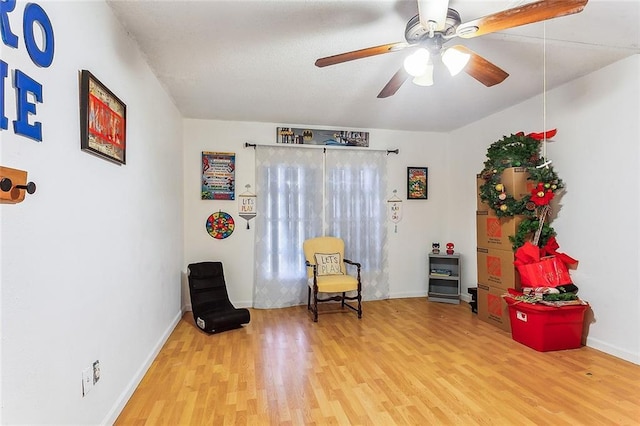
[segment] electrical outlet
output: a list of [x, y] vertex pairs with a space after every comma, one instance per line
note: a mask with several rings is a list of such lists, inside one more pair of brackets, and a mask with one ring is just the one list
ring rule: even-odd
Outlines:
[[93, 370], [92, 368], [93, 376], [93, 385], [94, 385], [99, 381], [100, 377], [100, 362], [101, 361], [97, 360], [93, 363]]
[[86, 396], [93, 387], [94, 382], [93, 377], [93, 370], [92, 366], [90, 366], [85, 368], [82, 372], [82, 397]]

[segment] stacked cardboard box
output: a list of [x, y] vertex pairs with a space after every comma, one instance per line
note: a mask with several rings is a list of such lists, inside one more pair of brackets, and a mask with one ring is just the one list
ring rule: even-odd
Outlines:
[[[514, 254], [509, 237], [516, 234], [519, 224], [523, 218], [520, 216], [500, 218], [495, 215], [490, 207], [480, 199], [479, 188], [484, 182], [481, 177], [477, 175], [477, 192], [478, 196], [477, 205], [477, 243], [478, 317], [482, 320], [498, 327], [506, 331], [510, 331], [509, 308], [501, 296], [510, 288], [520, 289], [519, 276], [513, 264]], [[530, 194], [532, 182], [527, 179], [529, 175], [526, 168], [508, 168], [502, 173], [501, 180], [506, 192], [518, 199], [525, 195]]]

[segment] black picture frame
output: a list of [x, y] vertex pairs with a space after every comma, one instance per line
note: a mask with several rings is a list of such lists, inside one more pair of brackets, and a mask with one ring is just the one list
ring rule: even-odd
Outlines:
[[424, 200], [428, 199], [428, 167], [407, 167], [407, 200]]
[[85, 151], [102, 158], [120, 165], [126, 164], [126, 104], [91, 73], [87, 70], [81, 70], [80, 79], [80, 107], [81, 139], [81, 150]]

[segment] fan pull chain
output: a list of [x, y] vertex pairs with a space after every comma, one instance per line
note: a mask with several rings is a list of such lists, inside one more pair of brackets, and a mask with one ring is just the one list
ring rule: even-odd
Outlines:
[[547, 129], [546, 124], [546, 97], [547, 93], [546, 84], [546, 49], [546, 22], [543, 22], [543, 135], [544, 133], [543, 141], [542, 154], [545, 162], [547, 162], [547, 155], [546, 151], [547, 145], [547, 138], [546, 133]]

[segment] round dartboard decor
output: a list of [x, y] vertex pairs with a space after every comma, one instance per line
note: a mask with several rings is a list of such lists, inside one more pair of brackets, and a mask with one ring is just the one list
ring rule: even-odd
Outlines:
[[213, 238], [218, 239], [224, 239], [230, 236], [233, 232], [235, 228], [235, 222], [231, 215], [225, 212], [220, 211], [214, 213], [209, 216], [206, 222], [206, 227], [207, 231]]

